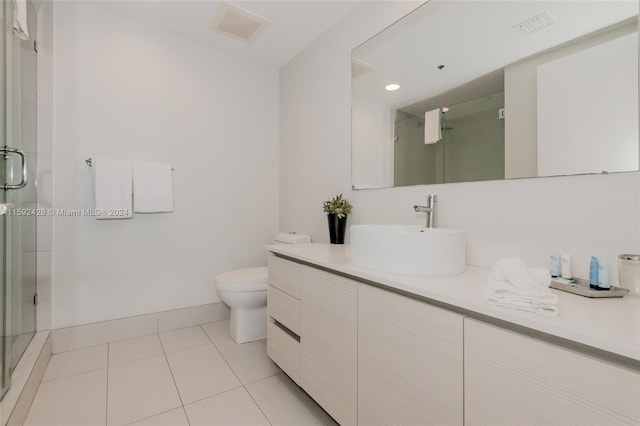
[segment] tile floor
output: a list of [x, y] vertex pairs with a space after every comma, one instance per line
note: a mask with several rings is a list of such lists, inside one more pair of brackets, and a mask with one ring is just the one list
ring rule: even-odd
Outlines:
[[80, 426], [107, 425], [150, 425], [154, 426], [209, 425], [335, 425], [334, 421], [280, 370], [267, 356], [265, 342], [254, 342], [238, 345], [228, 336], [228, 320], [165, 332], [57, 354], [52, 356], [24, 425], [45, 426], [49, 425]]

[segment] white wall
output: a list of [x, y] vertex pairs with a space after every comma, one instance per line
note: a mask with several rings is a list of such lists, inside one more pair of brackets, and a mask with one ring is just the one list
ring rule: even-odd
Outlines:
[[589, 255], [599, 253], [609, 257], [610, 264], [616, 264], [615, 254], [640, 251], [640, 193], [638, 173], [547, 178], [421, 186], [361, 191], [350, 191], [350, 50], [393, 22], [418, 4], [414, 2], [366, 2], [284, 67], [280, 73], [281, 134], [280, 157], [280, 228], [310, 233], [314, 241], [328, 241], [326, 220], [321, 208], [322, 201], [341, 191], [355, 206], [348, 223], [382, 223], [423, 224], [425, 215], [413, 213], [412, 206], [423, 201], [425, 193], [439, 194], [439, 225], [460, 227], [466, 231], [469, 264], [490, 265], [500, 256], [519, 255], [532, 265], [546, 265], [549, 250], [553, 248], [574, 253], [576, 276], [587, 276]]
[[56, 2], [54, 22], [54, 207], [60, 209], [92, 208], [93, 198], [91, 169], [83, 161], [91, 156], [166, 162], [174, 167], [175, 214], [136, 215], [132, 220], [97, 221], [90, 217], [53, 217], [53, 328], [210, 303], [218, 301], [212, 281], [214, 274], [233, 268], [266, 264], [264, 245], [270, 243], [277, 230], [278, 186], [278, 71], [240, 59], [223, 52], [79, 2]]

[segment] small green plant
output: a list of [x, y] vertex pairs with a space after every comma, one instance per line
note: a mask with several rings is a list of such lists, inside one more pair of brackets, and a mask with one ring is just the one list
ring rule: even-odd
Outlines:
[[338, 218], [342, 218], [350, 214], [353, 208], [349, 201], [344, 198], [342, 194], [340, 194], [329, 200], [323, 202], [323, 212], [331, 214], [336, 214]]

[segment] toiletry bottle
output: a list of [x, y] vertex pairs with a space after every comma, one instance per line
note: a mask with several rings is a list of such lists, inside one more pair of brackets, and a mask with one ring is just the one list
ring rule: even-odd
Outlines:
[[610, 284], [609, 269], [607, 258], [599, 257], [596, 259], [598, 260], [599, 268], [598, 288], [604, 290], [609, 290], [611, 286]]
[[560, 258], [560, 263], [561, 277], [567, 279], [571, 279], [572, 277], [571, 266], [571, 254], [569, 253], [561, 253]]
[[589, 284], [591, 289], [597, 289], [599, 285], [599, 268], [598, 257], [592, 256], [590, 261], [589, 278]]
[[552, 278], [556, 278], [560, 276], [560, 253], [556, 250], [552, 250], [550, 256], [550, 274]]

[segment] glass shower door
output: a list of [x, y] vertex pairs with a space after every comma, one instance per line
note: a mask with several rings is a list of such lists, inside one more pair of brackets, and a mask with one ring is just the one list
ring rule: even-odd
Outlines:
[[[10, 314], [10, 303], [11, 297], [9, 284], [11, 280], [11, 272], [6, 257], [8, 243], [12, 240], [8, 234], [11, 228], [7, 222], [11, 219], [6, 214], [5, 191], [0, 191], [0, 209], [4, 214], [0, 216], [0, 334], [0, 398], [5, 394], [10, 385], [11, 361], [11, 334], [9, 320]], [[7, 103], [8, 98], [7, 85], [9, 65], [8, 60], [10, 56], [6, 53], [10, 50], [10, 20], [12, 13], [9, 2], [3, 1], [0, 10], [0, 131], [0, 146], [5, 146], [8, 132], [7, 125], [9, 121], [7, 115]], [[6, 172], [4, 165], [4, 161], [0, 161], [0, 176], [4, 179]]]
[[0, 45], [0, 297], [0, 346], [0, 398], [5, 394], [10, 385], [11, 372], [23, 354], [36, 331], [36, 214], [37, 200], [36, 195], [35, 176], [27, 176], [27, 170], [36, 170], [37, 89], [37, 58], [35, 50], [36, 14], [33, 5], [29, 1], [27, 11], [30, 40], [21, 40], [13, 35], [13, 2], [3, 0], [2, 7]]

